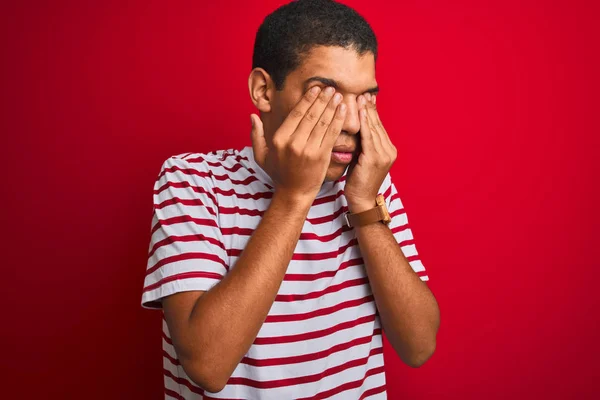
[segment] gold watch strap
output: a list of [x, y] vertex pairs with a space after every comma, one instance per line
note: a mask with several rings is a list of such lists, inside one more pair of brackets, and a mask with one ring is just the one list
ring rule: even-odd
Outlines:
[[387, 210], [384, 197], [382, 195], [378, 195], [376, 201], [377, 205], [373, 208], [360, 213], [353, 214], [351, 213], [346, 213], [345, 215], [348, 226], [351, 227], [362, 226], [380, 221], [387, 225], [391, 220], [390, 216]]

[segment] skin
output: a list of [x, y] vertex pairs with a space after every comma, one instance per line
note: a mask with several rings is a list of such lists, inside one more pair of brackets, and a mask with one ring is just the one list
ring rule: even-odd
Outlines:
[[[256, 337], [274, 301], [292, 256], [308, 212], [323, 182], [337, 179], [350, 167], [345, 192], [350, 212], [356, 213], [373, 208], [378, 190], [397, 156], [397, 152], [382, 124], [377, 111], [375, 69], [373, 53], [359, 55], [354, 49], [337, 47], [316, 47], [306, 54], [301, 65], [287, 76], [283, 90], [277, 91], [268, 73], [259, 68], [252, 71], [249, 78], [250, 97], [262, 115], [251, 115], [253, 148], [256, 161], [272, 178], [276, 188], [273, 199], [235, 266], [221, 281], [208, 292], [195, 291], [178, 293], [163, 299], [163, 308], [175, 348], [186, 373], [195, 383], [211, 392], [220, 391]], [[439, 308], [433, 295], [425, 283], [414, 273], [389, 229], [381, 222], [355, 228], [366, 269], [385, 333], [397, 354], [408, 366], [419, 367], [434, 353], [439, 324]], [[332, 150], [342, 147], [355, 152], [351, 165], [337, 162], [331, 158]], [[336, 87], [326, 90], [334, 82]]]
[[[316, 47], [308, 54], [300, 67], [288, 74], [282, 91], [277, 91], [268, 73], [262, 69], [258, 68], [251, 73], [249, 83], [252, 99], [261, 113], [261, 118], [263, 122], [266, 142], [270, 145], [275, 132], [280, 126], [306, 90], [316, 86], [323, 89], [335, 82], [337, 84], [336, 91], [343, 96], [343, 102], [347, 108], [347, 113], [341, 133], [336, 142], [334, 147], [345, 146], [356, 148], [360, 142], [357, 135], [360, 130], [360, 123], [357, 99], [359, 95], [368, 92], [377, 93], [379, 89], [375, 76], [375, 61], [372, 53], [365, 53], [362, 57], [352, 50], [348, 50], [338, 47]], [[328, 165], [325, 181], [331, 181], [337, 179], [343, 175], [347, 165], [333, 162]]]

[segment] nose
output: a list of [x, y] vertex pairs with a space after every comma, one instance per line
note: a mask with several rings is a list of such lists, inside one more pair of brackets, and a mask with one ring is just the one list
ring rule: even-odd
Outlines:
[[346, 117], [343, 125], [342, 130], [351, 135], [356, 135], [360, 130], [360, 122], [358, 104], [354, 96], [349, 96], [344, 98], [344, 102], [347, 108]]

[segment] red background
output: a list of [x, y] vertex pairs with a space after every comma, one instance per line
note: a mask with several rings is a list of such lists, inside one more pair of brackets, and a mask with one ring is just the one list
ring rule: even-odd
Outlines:
[[[599, 370], [598, 226], [598, 72], [597, 11], [590, 1], [427, 1], [371, 2], [348, 1], [370, 20], [380, 39], [378, 78], [382, 91], [379, 100], [382, 118], [400, 152], [392, 173], [403, 200], [442, 315], [436, 354], [424, 367], [413, 370], [403, 365], [387, 346], [385, 351], [390, 399], [586, 399], [600, 395]], [[253, 111], [247, 91], [254, 34], [263, 17], [278, 5], [280, 1], [242, 2], [58, 1], [3, 4], [0, 14], [2, 108], [2, 271], [0, 287], [4, 305], [1, 366], [2, 397], [111, 399], [162, 398], [160, 313], [140, 309], [140, 301], [150, 229], [152, 187], [163, 159], [177, 153], [240, 147], [249, 144], [249, 114]]]

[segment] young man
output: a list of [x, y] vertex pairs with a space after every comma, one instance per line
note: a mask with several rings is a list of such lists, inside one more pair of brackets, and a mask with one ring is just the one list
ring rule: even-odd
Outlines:
[[261, 116], [252, 114], [252, 148], [170, 157], [164, 164], [155, 186], [152, 237], [142, 301], [143, 306], [164, 309], [163, 334], [165, 388], [166, 398], [199, 399], [386, 398], [382, 340], [382, 328], [400, 359], [414, 368], [421, 365], [433, 354], [439, 322], [439, 308], [425, 282], [428, 278], [418, 256], [404, 208], [388, 173], [397, 153], [378, 115], [375, 70], [378, 43], [368, 23], [351, 8], [328, 0], [302, 0], [283, 6], [267, 17], [257, 32], [252, 71], [249, 78], [250, 95]]

